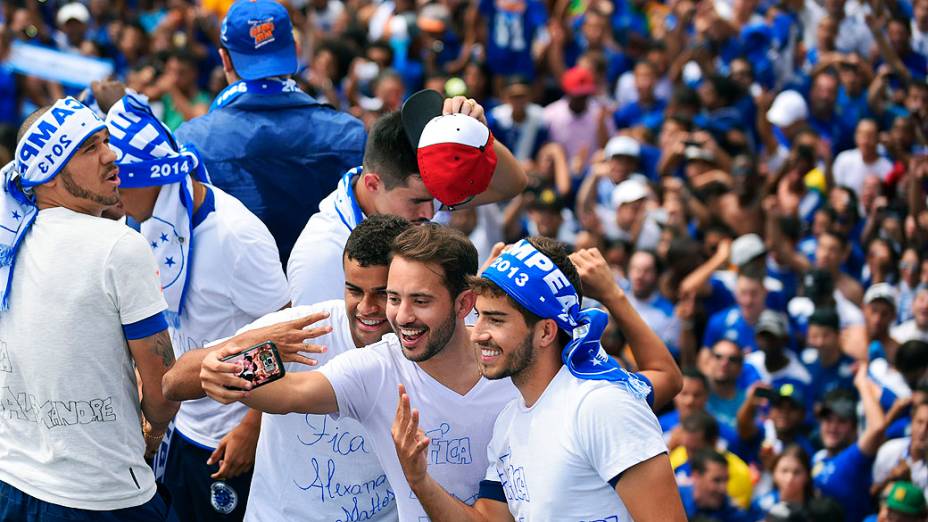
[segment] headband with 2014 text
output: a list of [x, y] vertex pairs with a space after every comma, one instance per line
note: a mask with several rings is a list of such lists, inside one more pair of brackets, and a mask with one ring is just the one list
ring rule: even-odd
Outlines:
[[629, 392], [640, 399], [654, 400], [651, 387], [646, 380], [637, 374], [629, 373], [607, 354], [599, 342], [609, 319], [605, 312], [593, 308], [581, 309], [577, 292], [564, 274], [549, 257], [539, 251], [527, 240], [523, 239], [506, 250], [482, 273], [482, 277], [493, 282], [517, 302], [534, 314], [542, 318], [553, 319], [562, 330], [572, 335], [572, 340], [562, 349], [562, 360], [572, 374], [578, 378], [596, 380], [605, 380], [622, 383]]
[[111, 136], [110, 144], [117, 156], [123, 189], [161, 186], [151, 217], [138, 225], [138, 230], [148, 241], [158, 262], [163, 294], [168, 306], [164, 316], [174, 327], [179, 327], [194, 254], [194, 204], [192, 177], [203, 183], [209, 183], [208, 174], [195, 148], [179, 145], [171, 132], [153, 113], [146, 98], [130, 91], [111, 108], [106, 117], [106, 124]]
[[34, 222], [38, 212], [34, 195], [31, 188], [48, 182], [60, 173], [75, 153], [88, 138], [104, 128], [103, 121], [90, 109], [72, 97], [59, 100], [29, 127], [17, 145], [14, 160], [2, 168], [3, 193], [0, 203], [0, 282], [2, 294], [0, 301], [0, 311], [9, 309], [10, 288], [17, 254], [28, 231]]

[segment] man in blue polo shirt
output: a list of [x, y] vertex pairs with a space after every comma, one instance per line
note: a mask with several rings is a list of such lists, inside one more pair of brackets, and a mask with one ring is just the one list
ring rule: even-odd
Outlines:
[[361, 163], [365, 139], [363, 124], [358, 120], [314, 99], [301, 91], [289, 77], [296, 72], [298, 65], [292, 24], [285, 8], [272, 0], [239, 1], [232, 5], [222, 25], [220, 53], [228, 87], [219, 94], [206, 115], [183, 124], [176, 132], [179, 142], [197, 147], [216, 186], [243, 202], [247, 208], [264, 222], [276, 240], [281, 259], [285, 263], [304, 224], [317, 209], [320, 201], [335, 188], [343, 172]]
[[757, 349], [754, 326], [765, 308], [766, 289], [760, 279], [747, 274], [738, 274], [735, 289], [735, 298], [737, 305], [717, 313], [710, 318], [706, 328], [703, 340], [703, 347], [707, 348], [714, 345], [723, 338], [734, 342], [747, 352]]
[[834, 389], [845, 389], [853, 391], [853, 371], [854, 359], [842, 352], [840, 332], [840, 320], [835, 309], [831, 308], [817, 308], [808, 319], [807, 348], [801, 352], [800, 359], [812, 378], [811, 390], [813, 403], [821, 401], [826, 393]]
[[824, 447], [813, 456], [812, 478], [815, 488], [824, 496], [832, 497], [843, 505], [846, 522], [859, 521], [875, 509], [870, 500], [871, 469], [874, 459], [884, 435], [886, 421], [875, 393], [866, 376], [866, 370], [862, 367], [855, 376], [854, 383], [860, 394], [866, 420], [866, 427], [858, 438], [856, 407], [852, 393], [839, 389], [827, 393], [819, 413], [821, 439]]

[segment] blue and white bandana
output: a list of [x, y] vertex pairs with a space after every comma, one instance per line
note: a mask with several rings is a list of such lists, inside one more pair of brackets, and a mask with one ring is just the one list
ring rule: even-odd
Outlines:
[[116, 154], [122, 180], [121, 187], [128, 188], [162, 186], [151, 217], [141, 224], [139, 230], [149, 243], [158, 262], [163, 293], [168, 306], [165, 316], [173, 326], [178, 327], [186, 290], [188, 286], [193, 252], [193, 219], [194, 205], [192, 175], [199, 181], [208, 183], [208, 175], [194, 148], [178, 145], [169, 129], [155, 117], [144, 96], [128, 93], [110, 109], [105, 122], [110, 132], [110, 144]]
[[572, 335], [572, 339], [562, 351], [562, 360], [572, 374], [580, 379], [605, 380], [621, 383], [636, 398], [651, 400], [651, 386], [639, 376], [628, 372], [606, 353], [600, 343], [600, 339], [607, 325], [608, 315], [601, 310], [592, 308], [581, 309], [577, 292], [561, 270], [546, 255], [539, 251], [528, 241], [523, 239], [506, 250], [482, 273], [482, 277], [491, 281], [497, 285], [518, 303], [537, 316], [554, 320], [562, 330]]
[[88, 138], [104, 128], [104, 123], [94, 112], [72, 97], [59, 100], [29, 128], [17, 145], [14, 160], [2, 168], [3, 196], [0, 200], [0, 283], [2, 287], [0, 310], [7, 310], [9, 306], [9, 293], [17, 253], [38, 212], [32, 187], [46, 183], [55, 177], [65, 166], [73, 155]]

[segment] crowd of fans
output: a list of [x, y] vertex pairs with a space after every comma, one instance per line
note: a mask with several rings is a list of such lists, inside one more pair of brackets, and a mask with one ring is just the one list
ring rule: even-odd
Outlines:
[[[421, 88], [474, 98], [485, 108], [492, 133], [511, 150], [529, 174], [530, 188], [508, 202], [453, 212], [450, 224], [468, 234], [484, 260], [497, 242], [511, 243], [530, 234], [555, 238], [576, 248], [600, 248], [638, 312], [667, 345], [684, 370], [684, 388], [660, 418], [688, 516], [721, 520], [862, 520], [878, 512], [879, 520], [924, 520], [928, 470], [928, 141], [928, 0], [666, 0], [479, 0], [289, 0], [302, 65], [294, 79], [305, 93], [361, 119], [367, 128]], [[231, 2], [222, 0], [93, 0], [78, 2], [12, 0], [0, 6], [0, 165], [11, 159], [17, 127], [30, 111], [85, 88], [26, 73], [6, 61], [21, 42], [111, 62], [114, 76], [150, 99], [158, 117], [171, 129], [205, 113], [226, 83], [219, 56], [220, 22]], [[611, 327], [602, 342], [612, 354], [634, 367], [620, 330]]]

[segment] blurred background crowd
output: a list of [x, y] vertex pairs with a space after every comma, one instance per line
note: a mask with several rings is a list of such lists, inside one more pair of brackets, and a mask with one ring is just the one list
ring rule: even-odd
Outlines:
[[[302, 62], [296, 80], [303, 91], [370, 124], [422, 87], [474, 98], [485, 107], [493, 134], [511, 149], [530, 175], [530, 188], [510, 202], [454, 212], [451, 224], [468, 233], [484, 258], [498, 241], [511, 242], [527, 235], [548, 235], [578, 248], [598, 247], [606, 254], [620, 284], [684, 368], [684, 390], [661, 417], [688, 515], [707, 520], [925, 520], [926, 444], [928, 437], [928, 146], [928, 0], [288, 0]], [[220, 24], [230, 0], [5, 0], [0, 7], [0, 165], [9, 161], [19, 123], [36, 108], [84, 90], [91, 79], [64, 71], [101, 71], [149, 97], [157, 114], [171, 129], [206, 112], [226, 83], [219, 56]], [[603, 345], [634, 367], [619, 330], [610, 329]]]

